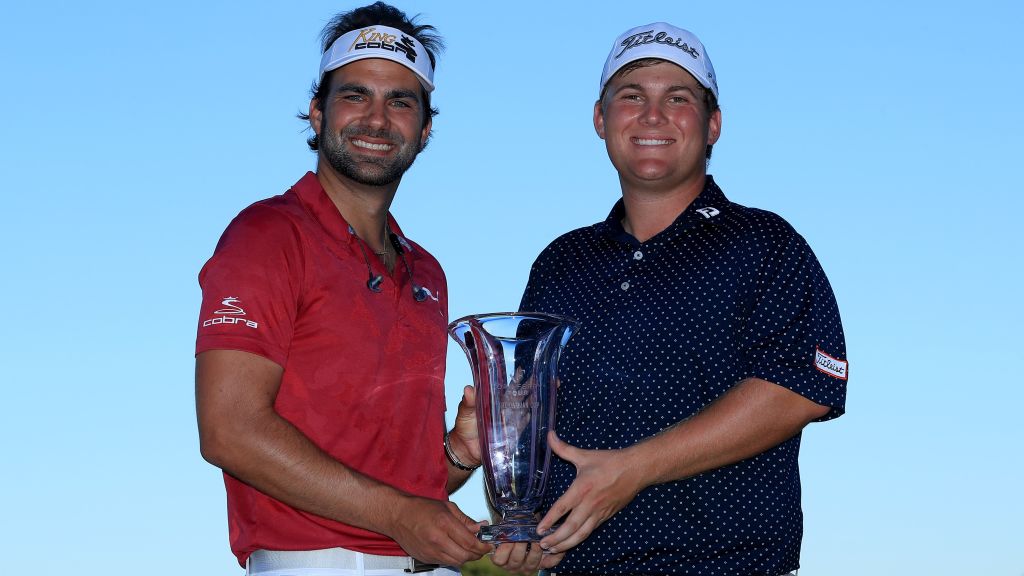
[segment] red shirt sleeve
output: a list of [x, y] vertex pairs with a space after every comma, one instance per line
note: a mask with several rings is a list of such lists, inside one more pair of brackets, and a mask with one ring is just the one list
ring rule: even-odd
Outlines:
[[298, 309], [305, 267], [302, 246], [295, 224], [284, 212], [275, 208], [272, 200], [252, 205], [237, 216], [223, 234], [213, 255], [200, 271], [199, 280], [202, 291], [202, 302], [198, 326], [196, 353], [214, 349], [242, 350], [265, 357], [283, 366], [287, 358]]

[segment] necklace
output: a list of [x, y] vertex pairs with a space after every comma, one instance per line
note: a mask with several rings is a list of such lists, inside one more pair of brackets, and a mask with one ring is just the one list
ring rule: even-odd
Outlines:
[[375, 255], [379, 257], [389, 272], [393, 270], [394, 262], [391, 257], [392, 247], [391, 237], [392, 235], [389, 227], [386, 222], [385, 226], [383, 240], [383, 250], [379, 251], [374, 251]]
[[[413, 272], [398, 236], [391, 232], [389, 226], [385, 223], [384, 250], [380, 252], [374, 251], [377, 256], [382, 256], [385, 266], [391, 271], [394, 265], [390, 263], [388, 256], [393, 248], [398, 257], [399, 255], [407, 272], [412, 291], [415, 302], [423, 302], [427, 297], [430, 291], [418, 285], [414, 280]], [[358, 235], [350, 224], [348, 230], [356, 239], [366, 265], [368, 274], [367, 287], [371, 292], [379, 293], [384, 279], [382, 275], [374, 275], [363, 240]]]
[[389, 224], [385, 222], [382, 241], [383, 249], [382, 251], [373, 251], [378, 256], [386, 256], [389, 251], [389, 243], [390, 233]]
[[[348, 228], [349, 233], [354, 237], [366, 264], [368, 275], [367, 285], [370, 290], [374, 292], [380, 292], [383, 280], [383, 276], [378, 274], [374, 276], [366, 249], [368, 245], [356, 232], [350, 224]], [[385, 267], [390, 273], [393, 267], [388, 257], [389, 251], [389, 245], [390, 229], [386, 221], [383, 232], [383, 245], [384, 249], [380, 251], [373, 250], [374, 254], [380, 258]]]
[[[383, 248], [381, 251], [373, 250], [373, 253], [377, 256], [383, 257], [389, 254], [390, 251], [389, 240], [391, 233], [388, 223], [385, 223], [383, 231], [382, 244]], [[366, 252], [364, 245], [368, 247], [368, 243], [363, 240], [350, 224], [348, 228], [349, 233], [356, 238], [360, 246], [361, 251]]]

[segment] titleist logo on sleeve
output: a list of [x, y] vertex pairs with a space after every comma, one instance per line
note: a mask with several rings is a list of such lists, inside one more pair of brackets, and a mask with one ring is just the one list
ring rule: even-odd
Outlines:
[[846, 361], [839, 360], [816, 348], [815, 366], [818, 370], [829, 375], [842, 380], [847, 380], [848, 365]]

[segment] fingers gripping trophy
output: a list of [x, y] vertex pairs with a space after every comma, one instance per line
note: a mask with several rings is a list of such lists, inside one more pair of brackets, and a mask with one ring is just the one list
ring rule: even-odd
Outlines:
[[486, 492], [492, 508], [501, 515], [501, 521], [480, 530], [477, 537], [486, 542], [537, 542], [543, 535], [537, 532], [536, 510], [542, 501], [550, 466], [551, 453], [548, 443], [548, 432], [554, 430], [557, 392], [557, 363], [562, 350], [577, 328], [576, 320], [552, 314], [522, 312], [471, 315], [452, 322], [447, 329], [464, 351], [470, 364], [476, 391], [476, 409]]

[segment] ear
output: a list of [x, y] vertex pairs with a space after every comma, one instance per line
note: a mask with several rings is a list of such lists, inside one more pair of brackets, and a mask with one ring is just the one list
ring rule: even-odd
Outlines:
[[601, 106], [601, 100], [598, 100], [594, 106], [594, 117], [593, 119], [595, 130], [600, 139], [605, 139], [603, 112]]
[[722, 119], [721, 110], [717, 109], [711, 114], [708, 120], [708, 145], [714, 145], [720, 137], [722, 125]]
[[323, 112], [318, 105], [319, 104], [318, 99], [314, 98], [310, 100], [309, 109], [309, 113], [308, 111], [310, 125], [316, 135], [319, 136], [323, 116]]
[[430, 117], [428, 111], [428, 117], [421, 131], [419, 150], [422, 151], [426, 147], [432, 127], [432, 118]]

